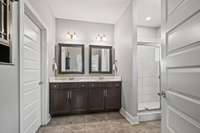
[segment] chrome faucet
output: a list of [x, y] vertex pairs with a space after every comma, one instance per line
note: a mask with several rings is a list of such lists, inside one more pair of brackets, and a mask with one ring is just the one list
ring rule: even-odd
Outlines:
[[99, 79], [102, 80], [104, 79], [104, 76], [100, 76]]

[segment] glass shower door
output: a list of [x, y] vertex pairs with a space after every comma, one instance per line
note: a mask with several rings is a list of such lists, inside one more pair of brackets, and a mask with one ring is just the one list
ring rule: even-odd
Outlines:
[[147, 110], [151, 110], [160, 109], [160, 96], [158, 96], [158, 94], [160, 91], [160, 49], [159, 47], [140, 45], [138, 45], [138, 51], [137, 55], [138, 59], [138, 110], [140, 111]]

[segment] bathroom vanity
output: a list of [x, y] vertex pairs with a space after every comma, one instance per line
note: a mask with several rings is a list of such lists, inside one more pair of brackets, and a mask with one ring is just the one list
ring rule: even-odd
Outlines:
[[55, 78], [50, 80], [50, 113], [52, 116], [59, 115], [72, 114], [89, 113], [98, 112], [115, 111], [119, 111], [121, 107], [121, 77], [112, 77], [108, 78], [85, 78], [63, 79], [55, 79]]
[[115, 111], [119, 111], [121, 107], [121, 77], [115, 76], [105, 76], [105, 74], [113, 75], [112, 62], [113, 64], [112, 57], [112, 46], [97, 46], [91, 45], [89, 49], [90, 49], [89, 55], [89, 74], [97, 74], [100, 76], [86, 76], [82, 75], [79, 77], [74, 76], [74, 75], [70, 77], [62, 74], [84, 74], [85, 70], [84, 53], [84, 45], [78, 44], [59, 44], [59, 64], [58, 62], [59, 74], [63, 76], [50, 79], [50, 111], [51, 116], [71, 114], [89, 113], [98, 112]]

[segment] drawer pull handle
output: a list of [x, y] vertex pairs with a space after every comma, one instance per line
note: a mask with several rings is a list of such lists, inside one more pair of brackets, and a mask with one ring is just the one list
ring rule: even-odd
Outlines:
[[85, 87], [85, 85], [81, 85], [81, 87]]
[[108, 96], [108, 92], [106, 88], [106, 98]]
[[70, 96], [69, 92], [70, 93], [68, 90], [67, 95], [67, 100], [69, 100]]
[[70, 99], [72, 99], [72, 91], [70, 91]]
[[104, 96], [107, 97], [108, 95], [107, 89], [105, 89], [104, 92]]
[[66, 102], [68, 103], [68, 98], [66, 98]]

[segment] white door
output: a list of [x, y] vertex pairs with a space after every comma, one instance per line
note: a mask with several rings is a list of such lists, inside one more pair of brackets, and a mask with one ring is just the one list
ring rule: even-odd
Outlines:
[[34, 133], [37, 131], [41, 124], [41, 89], [39, 83], [41, 80], [41, 42], [40, 40], [41, 32], [38, 26], [33, 23], [29, 17], [26, 14], [24, 20], [25, 25], [24, 30], [24, 44], [23, 71], [23, 85], [24, 83], [23, 90], [23, 133]]
[[163, 59], [163, 68], [162, 87], [165, 92], [166, 96], [165, 97], [163, 92], [162, 105], [162, 133], [200, 133], [200, 0], [162, 0], [162, 20], [163, 18], [162, 27], [163, 39], [164, 41], [162, 45]]

